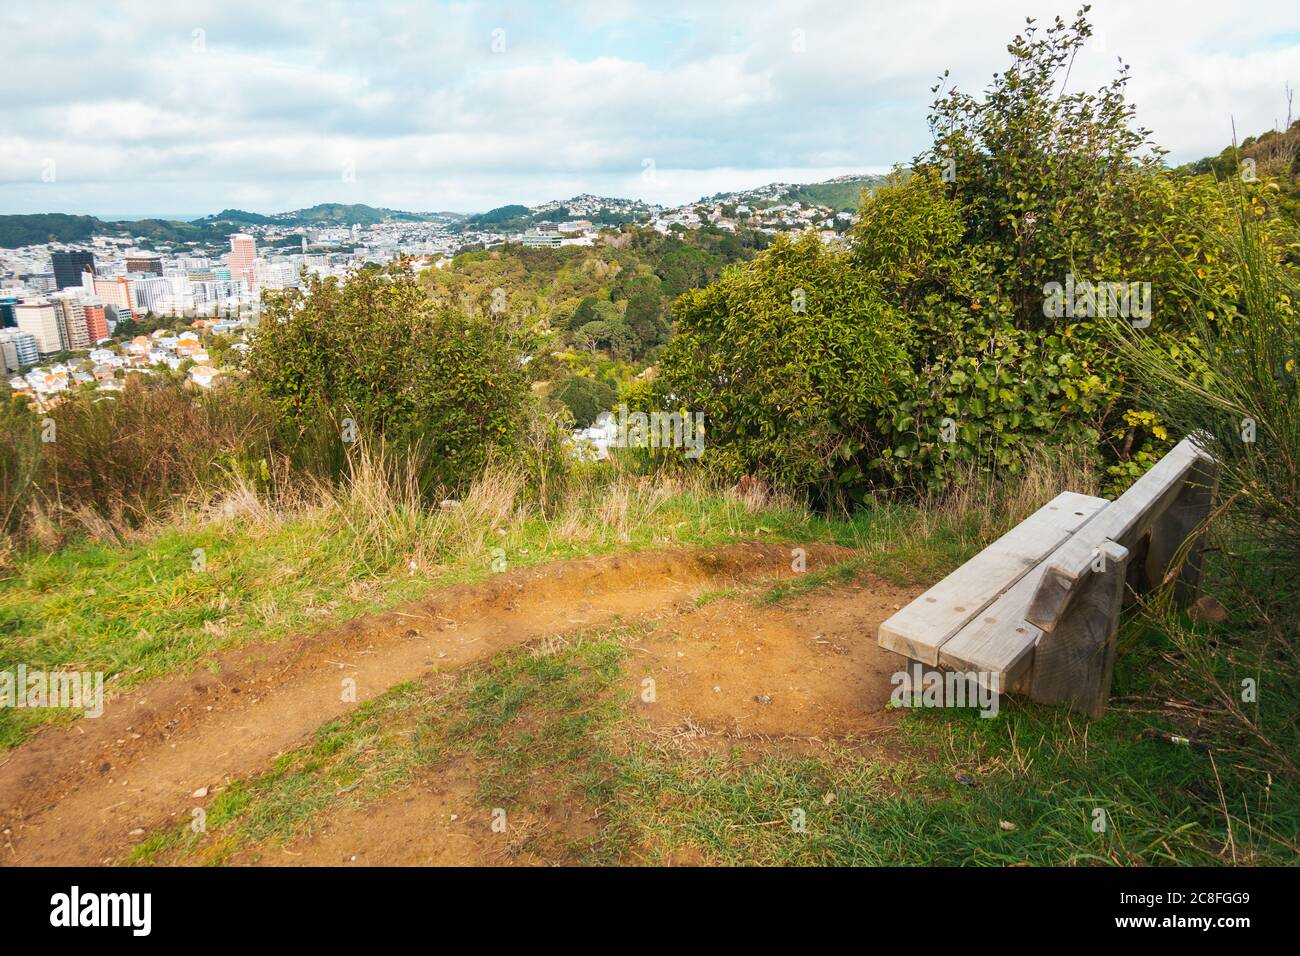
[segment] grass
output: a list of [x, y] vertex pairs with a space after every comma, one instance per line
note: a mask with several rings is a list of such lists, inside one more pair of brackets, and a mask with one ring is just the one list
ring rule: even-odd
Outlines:
[[[861, 552], [859, 562], [898, 584], [935, 579], [978, 550], [990, 533], [986, 520], [958, 511], [881, 502], [848, 518], [822, 518], [785, 499], [748, 500], [697, 481], [619, 476], [576, 482], [561, 501], [544, 510], [526, 495], [521, 477], [509, 471], [487, 473], [452, 511], [424, 509], [411, 491], [365, 462], [346, 487], [274, 509], [247, 487], [123, 543], [88, 540], [51, 553], [28, 552], [0, 584], [0, 671], [17, 668], [103, 672], [109, 689], [123, 690], [155, 677], [199, 666], [215, 652], [252, 641], [271, 641], [399, 605], [436, 588], [487, 577], [500, 557], [508, 569], [616, 551], [672, 547], [704, 547], [749, 540], [834, 544]], [[63, 710], [0, 708], [0, 750], [15, 746], [43, 722], [77, 719]], [[827, 575], [850, 573], [848, 566], [811, 572], [793, 590], [815, 586]]]
[[[909, 711], [890, 740], [841, 739], [793, 755], [769, 748], [688, 752], [647, 731], [633, 701], [635, 682], [623, 668], [626, 648], [642, 639], [645, 625], [577, 635], [540, 647], [516, 649], [465, 670], [397, 687], [349, 717], [323, 727], [312, 743], [281, 758], [272, 771], [224, 790], [212, 803], [206, 835], [182, 829], [153, 836], [135, 850], [133, 863], [221, 863], [242, 852], [252, 859], [318, 827], [328, 811], [364, 805], [415, 778], [437, 779], [456, 761], [472, 760], [478, 787], [473, 799], [484, 815], [501, 806], [516, 820], [560, 803], [600, 822], [594, 833], [535, 827], [503, 846], [502, 859], [525, 851], [550, 862], [746, 865], [1182, 865], [1295, 862], [1299, 802], [1293, 780], [1267, 782], [1233, 769], [1223, 755], [1178, 747], [1142, 735], [1151, 722], [1141, 711], [1118, 706], [1094, 723], [1059, 710], [1010, 699], [993, 720], [968, 711]], [[1137, 691], [1160, 649], [1146, 644], [1130, 653], [1118, 678], [1120, 692]]]
[[[1210, 590], [1223, 598], [1232, 618], [1212, 634], [1185, 616], [1157, 607], [1129, 614], [1109, 713], [1096, 723], [1010, 698], [991, 721], [967, 712], [908, 710], [890, 736], [824, 741], [792, 752], [741, 742], [724, 752], [684, 750], [647, 730], [632, 699], [638, 684], [624, 669], [625, 650], [648, 624], [568, 636], [396, 687], [319, 730], [311, 742], [278, 758], [264, 773], [224, 785], [208, 805], [205, 834], [184, 826], [149, 836], [132, 855], [132, 863], [223, 863], [255, 857], [315, 829], [339, 811], [363, 809], [408, 785], [471, 766], [477, 808], [509, 807], [513, 820], [543, 817], [550, 806], [577, 807], [593, 827], [528, 826], [501, 844], [502, 859], [519, 856], [569, 863], [1115, 865], [1293, 863], [1299, 857], [1300, 793], [1285, 752], [1296, 740], [1287, 662], [1268, 628], [1284, 626], [1290, 591], [1271, 580], [1235, 580], [1259, 568], [1222, 542], [1210, 561]], [[15, 660], [110, 671], [122, 685], [200, 663], [216, 648], [311, 627], [418, 596], [435, 586], [487, 576], [495, 547], [515, 566], [622, 549], [709, 545], [753, 539], [851, 548], [853, 555], [776, 587], [705, 591], [696, 606], [743, 595], [761, 607], [871, 571], [901, 583], [936, 579], [1063, 487], [1089, 492], [1087, 483], [1043, 473], [1012, 485], [994, 502], [976, 489], [911, 508], [884, 500], [847, 518], [818, 517], [788, 502], [748, 500], [695, 483], [622, 477], [575, 487], [561, 503], [545, 510], [529, 502], [511, 476], [488, 476], [456, 510], [428, 512], [365, 483], [292, 510], [269, 512], [257, 500], [235, 500], [122, 547], [88, 543], [51, 555], [27, 555], [0, 589], [0, 668]], [[1242, 676], [1254, 676], [1266, 692], [1249, 708], [1234, 698]], [[0, 713], [0, 736], [12, 745], [28, 728], [11, 711]], [[1210, 749], [1179, 747], [1146, 734], [1151, 729], [1201, 738]], [[195, 547], [206, 550], [206, 571], [195, 573], [190, 562]]]

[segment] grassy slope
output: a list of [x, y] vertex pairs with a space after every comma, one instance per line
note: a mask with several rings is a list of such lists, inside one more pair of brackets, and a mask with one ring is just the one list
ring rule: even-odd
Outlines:
[[[452, 684], [406, 683], [320, 730], [313, 742], [282, 757], [268, 774], [237, 782], [214, 798], [203, 839], [184, 831], [155, 834], [139, 848], [138, 861], [223, 861], [239, 850], [274, 845], [307, 827], [320, 812], [371, 800], [416, 775], [468, 754], [478, 767], [483, 807], [571, 798], [600, 810], [600, 831], [572, 846], [538, 845], [547, 858], [597, 862], [655, 862], [683, 857], [726, 863], [1183, 863], [1293, 861], [1300, 802], [1291, 779], [1268, 780], [1232, 758], [1137, 737], [1149, 725], [1187, 731], [1144, 708], [1143, 700], [1160, 695], [1169, 642], [1159, 633], [1131, 628], [1115, 681], [1117, 704], [1104, 720], [1090, 725], [1052, 709], [1011, 701], [995, 721], [960, 712], [908, 712], [900, 725], [901, 761], [852, 740], [803, 756], [679, 753], [638, 732], [637, 719], [619, 689], [626, 630], [575, 636], [555, 655], [522, 649], [456, 674]], [[735, 498], [686, 487], [636, 495], [616, 483], [587, 489], [545, 518], [498, 487], [468, 499], [450, 530], [444, 516], [406, 512], [360, 494], [285, 519], [192, 521], [125, 548], [88, 545], [21, 561], [18, 574], [0, 584], [0, 669], [23, 662], [106, 670], [124, 684], [198, 664], [210, 650], [253, 639], [271, 639], [416, 597], [433, 586], [486, 576], [491, 547], [502, 546], [514, 566], [618, 549], [710, 544], [761, 537], [800, 542], [830, 541], [863, 549], [861, 557], [754, 597], [772, 603], [869, 568], [899, 581], [933, 581], [999, 531], [962, 518], [882, 505], [849, 521], [826, 521], [780, 503], [750, 510]], [[0, 711], [0, 739], [12, 746], [47, 712]], [[196, 546], [207, 550], [208, 571], [198, 575], [189, 562]], [[807, 813], [807, 833], [785, 824], [795, 807]], [[544, 793], [518, 785], [531, 776], [549, 781]], [[1109, 822], [1104, 835], [1091, 829], [1099, 809]], [[411, 553], [419, 555], [416, 576], [407, 567]]]
[[[1121, 707], [1092, 725], [1057, 709], [1010, 701], [998, 719], [984, 720], [972, 712], [918, 711], [904, 715], [895, 752], [887, 758], [868, 741], [842, 740], [799, 757], [770, 752], [684, 753], [641, 731], [623, 665], [625, 649], [641, 631], [626, 627], [571, 637], [558, 649], [518, 649], [451, 676], [404, 684], [318, 731], [314, 741], [280, 759], [271, 771], [227, 788], [211, 804], [206, 835], [185, 828], [153, 834], [134, 853], [134, 863], [223, 863], [239, 852], [274, 849], [317, 824], [322, 811], [365, 805], [402, 784], [468, 758], [478, 773], [477, 803], [484, 809], [577, 806], [600, 824], [594, 833], [572, 836], [542, 830], [502, 842], [502, 858], [525, 849], [550, 861], [577, 863], [661, 863], [674, 860], [724, 864], [1003, 865], [1286, 863], [1295, 860], [1296, 794], [1238, 778], [1209, 754], [1138, 737], [1148, 721]], [[1120, 694], [1140, 687], [1155, 648], [1131, 652], [1117, 681]], [[802, 833], [791, 824], [797, 810], [804, 813]]]
[[[406, 508], [387, 499], [365, 500], [364, 491], [288, 517], [249, 516], [183, 522], [126, 547], [89, 543], [20, 559], [16, 574], [0, 582], [0, 671], [17, 667], [103, 672], [110, 686], [120, 689], [161, 674], [195, 666], [210, 652], [252, 640], [273, 640], [414, 600], [432, 588], [484, 578], [491, 572], [492, 548], [503, 548], [510, 568], [619, 550], [707, 545], [759, 538], [800, 542], [826, 541], [873, 549], [874, 564], [896, 580], [928, 579], [977, 548], [979, 531], [959, 523], [944, 527], [924, 546], [906, 533], [918, 516], [907, 508], [883, 507], [848, 521], [828, 522], [779, 502], [750, 511], [739, 499], [686, 487], [649, 492], [625, 481], [583, 490], [548, 516], [534, 507], [519, 509], [511, 488], [498, 485], [468, 497], [462, 511], [452, 516]], [[72, 718], [56, 710], [0, 709], [0, 750], [18, 743], [41, 721]], [[204, 551], [205, 569], [194, 570], [194, 550]]]

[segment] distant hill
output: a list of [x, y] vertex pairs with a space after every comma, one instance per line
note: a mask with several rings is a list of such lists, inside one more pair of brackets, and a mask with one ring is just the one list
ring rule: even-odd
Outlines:
[[469, 216], [466, 220], [467, 227], [499, 227], [516, 221], [521, 222], [525, 221], [532, 215], [529, 207], [517, 204], [510, 204], [495, 208], [483, 213]]
[[150, 219], [116, 222], [107, 222], [92, 216], [81, 216], [51, 213], [37, 214], [0, 215], [0, 247], [10, 248], [54, 242], [70, 243], [85, 242], [96, 236], [138, 237], [158, 242], [221, 242], [229, 231], [204, 223], [188, 223], [170, 220]]
[[268, 224], [276, 221], [274, 217], [236, 209], [226, 209], [217, 214], [193, 220], [193, 224], [197, 225], [221, 222], [259, 224]]
[[[76, 243], [98, 236], [138, 237], [152, 242], [223, 244], [230, 233], [251, 225], [271, 225], [315, 227], [367, 226], [384, 222], [443, 222], [463, 228], [505, 232], [524, 230], [540, 221], [582, 218], [609, 225], [645, 220], [657, 208], [641, 201], [584, 194], [531, 207], [510, 203], [473, 216], [447, 212], [412, 212], [359, 204], [324, 203], [271, 216], [232, 208], [188, 222], [171, 220], [105, 221], [96, 217], [56, 213], [0, 215], [0, 247], [8, 248], [52, 242]], [[815, 184], [774, 183], [759, 188], [719, 194], [699, 201], [706, 204], [713, 202], [746, 203], [757, 206], [794, 201], [828, 206], [838, 211], [856, 211], [861, 190], [878, 188], [886, 177], [863, 174], [847, 176]]]
[[812, 184], [770, 183], [763, 186], [742, 190], [720, 193], [700, 199], [700, 203], [706, 205], [717, 203], [729, 205], [744, 204], [756, 208], [795, 202], [829, 207], [837, 211], [857, 211], [862, 190], [874, 191], [886, 183], [887, 177], [882, 175], [854, 174]]
[[324, 203], [308, 208], [269, 216], [238, 209], [226, 209], [216, 214], [188, 222], [159, 219], [107, 221], [91, 216], [55, 213], [0, 215], [0, 248], [11, 248], [53, 242], [73, 243], [87, 241], [96, 236], [115, 236], [141, 238], [152, 242], [224, 244], [229, 234], [250, 225], [269, 225], [323, 227], [370, 225], [386, 221], [455, 221], [462, 217], [453, 213], [415, 213], [357, 204]]
[[236, 209], [227, 209], [215, 215], [196, 220], [194, 224], [234, 223], [255, 224], [271, 224], [301, 226], [334, 226], [371, 225], [387, 221], [426, 221], [430, 219], [448, 218], [452, 214], [442, 213], [425, 214], [375, 207], [363, 204], [322, 203], [311, 207], [272, 215], [264, 215]]
[[98, 233], [103, 225], [96, 217], [52, 213], [38, 214], [0, 215], [0, 247], [12, 248], [49, 242], [74, 242], [83, 241]]
[[865, 176], [843, 177], [822, 183], [794, 186], [781, 197], [783, 202], [799, 202], [829, 206], [838, 211], [848, 211], [853, 212], [858, 209], [861, 193], [865, 189], [873, 191], [885, 183], [886, 177], [866, 175]]

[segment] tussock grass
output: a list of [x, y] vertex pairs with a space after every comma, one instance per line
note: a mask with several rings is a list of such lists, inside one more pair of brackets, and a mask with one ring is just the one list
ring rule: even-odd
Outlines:
[[[982, 478], [987, 500], [967, 490], [919, 507], [883, 499], [849, 518], [824, 518], [781, 496], [748, 497], [687, 474], [638, 475], [619, 467], [581, 469], [542, 503], [516, 468], [492, 463], [461, 500], [444, 508], [425, 504], [416, 485], [414, 464], [362, 446], [356, 449], [342, 485], [307, 479], [272, 493], [253, 479], [235, 478], [226, 493], [187, 504], [165, 522], [149, 522], [112, 541], [92, 540], [45, 554], [32, 549], [17, 557], [15, 573], [0, 582], [0, 670], [25, 663], [31, 668], [103, 671], [111, 688], [124, 689], [151, 677], [194, 666], [214, 650], [313, 629], [420, 597], [431, 588], [487, 577], [499, 558], [510, 568], [625, 549], [713, 545], [755, 539], [807, 544], [827, 542], [861, 550], [863, 565], [897, 583], [932, 582], [975, 552], [1021, 511], [1049, 498], [1060, 479], [1016, 483], [1013, 493], [1024, 503], [993, 507], [1002, 520], [991, 522], [988, 503], [1008, 492]], [[61, 718], [57, 711], [0, 710], [0, 748], [20, 742], [36, 722]]]

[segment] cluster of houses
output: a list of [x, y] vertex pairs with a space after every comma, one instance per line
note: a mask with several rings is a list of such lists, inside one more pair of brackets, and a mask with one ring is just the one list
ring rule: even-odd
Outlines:
[[733, 232], [741, 225], [765, 233], [816, 231], [825, 243], [832, 241], [855, 220], [854, 214], [849, 212], [837, 212], [830, 207], [793, 201], [788, 203], [752, 206], [746, 203], [728, 203], [716, 202], [709, 206], [690, 205], [658, 211], [650, 220], [650, 226], [662, 234], [668, 234], [675, 226], [693, 230], [707, 224]]
[[[196, 331], [173, 332], [161, 329], [149, 335], [139, 335], [120, 343], [102, 343], [88, 351], [83, 360], [33, 367], [9, 379], [8, 384], [12, 394], [25, 396], [41, 411], [51, 409], [74, 391], [85, 390], [109, 393], [121, 391], [129, 374], [151, 374], [164, 368], [177, 373], [185, 368], [186, 380], [197, 388], [210, 389], [222, 374]], [[215, 331], [230, 331], [229, 323], [211, 323], [207, 326]], [[232, 351], [245, 352], [250, 346], [241, 341], [231, 345]]]

